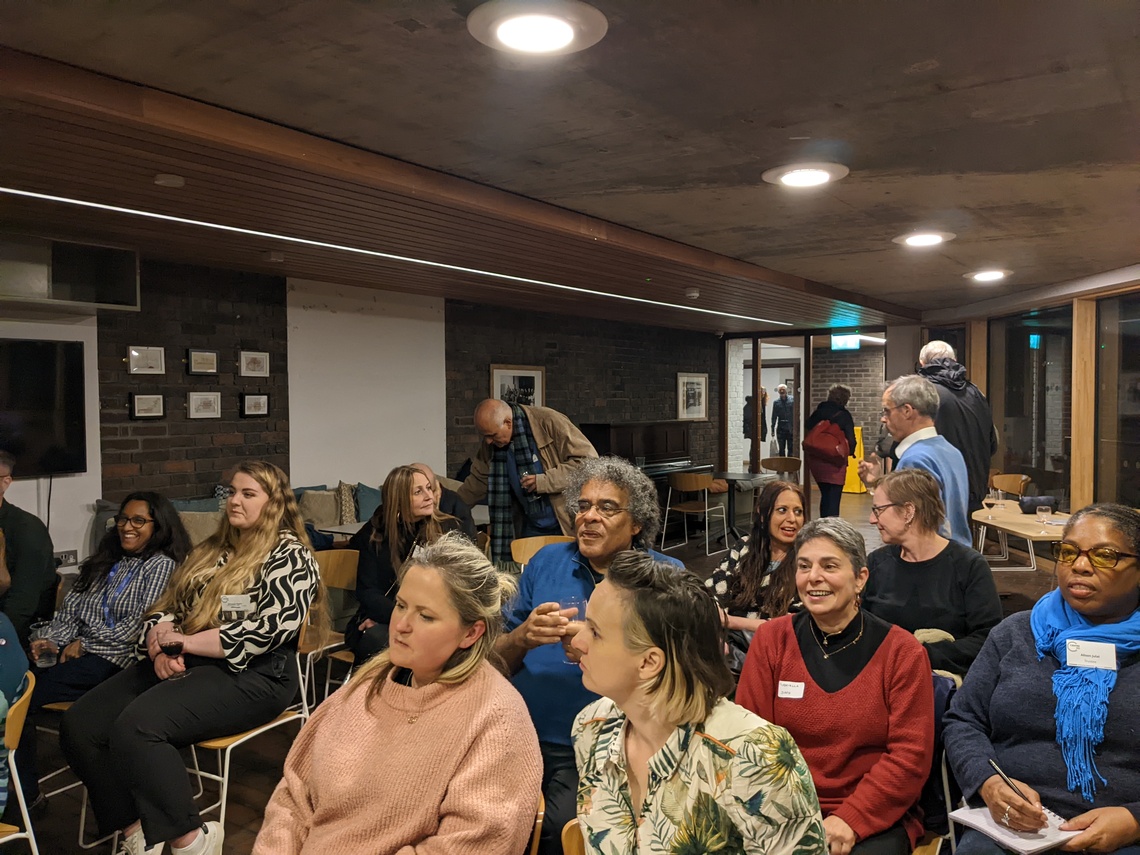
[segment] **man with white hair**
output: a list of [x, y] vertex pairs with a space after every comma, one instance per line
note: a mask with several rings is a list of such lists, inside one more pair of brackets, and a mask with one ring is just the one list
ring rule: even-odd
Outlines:
[[980, 509], [987, 490], [991, 459], [997, 451], [998, 441], [990, 403], [976, 385], [967, 380], [964, 366], [957, 362], [955, 350], [947, 342], [936, 340], [928, 343], [921, 349], [919, 356], [919, 374], [935, 384], [940, 400], [935, 422], [936, 431], [962, 453], [969, 477], [969, 512]]

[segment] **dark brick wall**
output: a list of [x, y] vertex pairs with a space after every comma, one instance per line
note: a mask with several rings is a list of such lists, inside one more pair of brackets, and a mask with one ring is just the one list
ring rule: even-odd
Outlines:
[[812, 369], [811, 386], [814, 398], [804, 416], [810, 415], [818, 403], [826, 398], [828, 388], [834, 383], [841, 383], [851, 388], [852, 393], [848, 408], [852, 415], [856, 426], [862, 426], [865, 455], [870, 453], [878, 436], [882, 406], [881, 399], [885, 367], [885, 347], [869, 346], [856, 351], [832, 351], [828, 349], [813, 349], [812, 354]]
[[544, 365], [547, 386], [545, 405], [566, 414], [574, 423], [660, 421], [676, 419], [677, 372], [707, 373], [709, 377], [709, 422], [691, 422], [691, 455], [695, 463], [718, 465], [721, 343], [714, 335], [557, 315], [525, 312], [452, 301], [446, 303], [447, 468], [450, 475], [473, 453], [479, 441], [473, 426], [474, 405], [489, 395], [490, 364]]
[[[288, 419], [287, 328], [284, 278], [142, 260], [140, 313], [101, 311], [98, 316], [98, 350], [103, 498], [116, 501], [132, 490], [153, 489], [172, 497], [208, 496], [237, 461], [262, 457], [288, 470]], [[165, 375], [129, 375], [125, 361], [129, 346], [164, 346], [166, 369]], [[188, 419], [185, 398], [190, 391], [221, 392], [221, 419]], [[160, 420], [130, 420], [128, 395], [132, 394], [164, 394], [165, 417]], [[270, 355], [269, 378], [238, 377], [237, 361], [240, 350], [267, 351]], [[218, 375], [188, 375], [184, 361], [189, 347], [218, 351]], [[238, 394], [242, 393], [269, 393], [269, 418], [240, 418]]]

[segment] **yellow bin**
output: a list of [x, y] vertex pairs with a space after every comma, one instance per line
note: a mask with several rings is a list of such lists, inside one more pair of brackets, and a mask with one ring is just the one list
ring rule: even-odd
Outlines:
[[854, 459], [849, 459], [843, 493], [866, 493], [867, 489], [858, 476], [858, 461], [864, 459], [863, 430], [861, 426], [855, 426], [856, 447], [854, 451]]

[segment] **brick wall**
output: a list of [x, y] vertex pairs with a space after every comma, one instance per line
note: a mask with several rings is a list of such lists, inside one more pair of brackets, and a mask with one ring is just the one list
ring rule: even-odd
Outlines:
[[[98, 350], [103, 498], [117, 501], [134, 489], [157, 490], [172, 498], [210, 495], [232, 465], [247, 458], [264, 458], [288, 470], [288, 399], [285, 279], [143, 260], [141, 267], [141, 312], [98, 312]], [[162, 375], [129, 375], [125, 359], [131, 346], [164, 346], [166, 373]], [[187, 392], [221, 392], [221, 419], [188, 419], [186, 407]], [[130, 420], [128, 395], [133, 394], [164, 394], [165, 417], [157, 420]], [[240, 350], [265, 351], [270, 353], [270, 377], [238, 377], [237, 361]], [[189, 347], [218, 351], [218, 375], [188, 375], [184, 361]], [[242, 393], [269, 393], [269, 418], [240, 418], [238, 394]]]
[[714, 335], [557, 315], [525, 312], [448, 300], [446, 307], [447, 468], [450, 475], [473, 453], [479, 440], [473, 426], [473, 407], [489, 395], [491, 363], [545, 366], [546, 405], [567, 415], [574, 423], [653, 421], [676, 419], [677, 372], [708, 373], [708, 422], [691, 422], [691, 455], [695, 463], [718, 465], [720, 391], [719, 368], [720, 342]]
[[852, 414], [855, 425], [863, 428], [864, 453], [869, 455], [878, 436], [882, 406], [881, 399], [885, 367], [885, 348], [871, 346], [855, 351], [833, 351], [829, 349], [817, 348], [812, 351], [812, 367], [811, 388], [813, 392], [813, 399], [805, 411], [805, 419], [826, 396], [828, 388], [834, 383], [841, 383], [848, 386], [853, 393], [847, 407]]

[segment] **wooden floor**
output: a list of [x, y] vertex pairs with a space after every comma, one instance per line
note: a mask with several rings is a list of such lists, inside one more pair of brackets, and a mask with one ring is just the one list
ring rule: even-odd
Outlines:
[[[224, 852], [228, 855], [244, 855], [250, 851], [260, 825], [264, 807], [281, 774], [282, 764], [297, 728], [289, 726], [267, 733], [235, 751], [233, 778], [230, 791]], [[33, 819], [43, 855], [83, 852], [76, 844], [80, 807], [80, 791], [76, 789], [51, 799], [44, 813]], [[1052, 561], [1039, 559], [1039, 572], [994, 572], [1006, 615], [1029, 608], [1052, 587]], [[857, 526], [866, 539], [869, 552], [881, 545], [877, 530], [869, 522], [870, 497], [863, 495], [844, 495], [841, 514]], [[725, 553], [705, 556], [703, 539], [667, 552], [684, 561], [691, 570], [705, 578], [724, 559]], [[60, 766], [63, 762], [54, 738], [41, 734], [41, 772]], [[108, 855], [111, 851], [109, 843], [92, 850], [96, 855]], [[5, 852], [20, 852], [24, 842], [6, 845]], [[214, 792], [207, 788], [207, 798]]]

